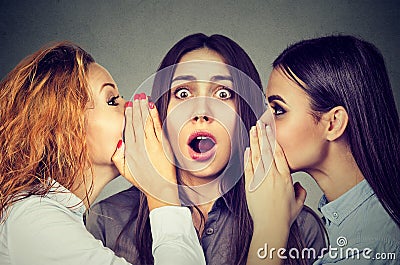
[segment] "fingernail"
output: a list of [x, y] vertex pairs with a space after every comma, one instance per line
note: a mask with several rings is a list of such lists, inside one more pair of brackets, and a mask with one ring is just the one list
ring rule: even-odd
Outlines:
[[139, 100], [140, 98], [140, 94], [135, 94], [134, 96], [134, 100]]
[[132, 107], [133, 107], [133, 102], [131, 101], [127, 101], [125, 104], [125, 108]]
[[245, 148], [244, 157], [244, 163], [246, 166], [249, 158], [249, 151], [250, 151], [249, 147], [247, 147]]
[[250, 152], [250, 147], [246, 147], [245, 150], [246, 157], [248, 157]]
[[254, 126], [252, 126], [250, 131], [252, 136], [255, 136], [256, 138], [257, 134], [256, 127]]
[[148, 105], [150, 109], [154, 109], [155, 106], [153, 102], [150, 101], [149, 103], [148, 101]]
[[266, 125], [266, 131], [268, 134], [272, 134], [272, 129], [270, 125]]
[[122, 145], [123, 142], [122, 139], [120, 139], [117, 144], [117, 149], [120, 149]]
[[259, 119], [257, 122], [257, 126], [260, 130], [262, 127], [262, 123]]
[[147, 98], [147, 97], [145, 93], [141, 93], [139, 94], [140, 98], [138, 99], [143, 100]]

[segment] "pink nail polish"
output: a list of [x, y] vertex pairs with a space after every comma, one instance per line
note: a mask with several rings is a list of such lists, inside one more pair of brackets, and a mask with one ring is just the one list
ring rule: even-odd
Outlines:
[[133, 102], [131, 101], [127, 101], [125, 104], [125, 108], [132, 107], [133, 106]]
[[135, 94], [134, 96], [134, 100], [139, 100], [140, 98], [140, 94]]
[[147, 98], [146, 94], [145, 93], [141, 93], [139, 94], [140, 98], [138, 99], [142, 100]]
[[150, 109], [154, 109], [155, 106], [153, 102], [150, 101], [148, 104]]

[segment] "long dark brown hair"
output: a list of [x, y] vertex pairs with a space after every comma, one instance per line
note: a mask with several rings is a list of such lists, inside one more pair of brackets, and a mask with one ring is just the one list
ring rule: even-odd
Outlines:
[[[200, 33], [188, 36], [176, 43], [168, 52], [159, 66], [158, 71], [168, 68], [172, 69], [169, 74], [163, 74], [155, 77], [155, 84], [152, 91], [151, 99], [159, 99], [155, 102], [159, 112], [162, 122], [166, 119], [168, 106], [170, 98], [170, 93], [165, 93], [165, 86], [168, 92], [170, 87], [173, 70], [170, 66], [177, 64], [184, 55], [192, 51], [205, 48], [215, 51], [224, 58], [225, 63], [243, 72], [254, 85], [260, 93], [258, 94], [248, 88], [249, 83], [233, 73], [232, 76], [237, 87], [236, 91], [240, 92], [240, 97], [237, 97], [236, 106], [240, 117], [244, 125], [246, 132], [248, 132], [251, 126], [255, 124], [262, 112], [253, 109], [252, 106], [260, 106], [260, 111], [265, 105], [265, 98], [262, 92], [262, 83], [256, 68], [247, 54], [239, 45], [227, 37], [220, 35], [207, 36]], [[232, 206], [234, 218], [230, 255], [231, 259], [229, 264], [246, 264], [248, 253], [253, 231], [253, 222], [248, 209], [245, 191], [245, 186], [243, 174], [242, 173], [231, 189], [223, 195], [224, 199]], [[153, 264], [153, 257], [151, 252], [152, 240], [149, 219], [149, 212], [145, 196], [142, 193], [135, 231], [136, 246], [141, 264]], [[224, 175], [229, 176], [229, 172], [243, 172], [243, 156], [244, 148], [250, 144], [244, 140], [246, 137], [239, 137], [236, 155], [237, 162]], [[299, 228], [295, 222], [291, 228], [288, 245], [290, 248], [295, 247], [300, 250], [304, 247], [304, 243], [300, 236]], [[192, 206], [192, 210], [199, 211], [203, 226], [206, 220], [200, 210], [196, 206]], [[124, 234], [124, 230], [132, 229], [133, 217], [131, 222], [126, 225], [120, 235]], [[305, 264], [305, 261], [297, 261], [288, 259], [288, 263]], [[178, 179], [178, 184], [182, 182], [177, 173]], [[117, 243], [117, 254], [118, 252], [118, 241]]]
[[337, 35], [301, 41], [290, 46], [277, 57], [273, 64], [273, 68], [280, 68], [308, 94], [311, 102], [311, 107], [317, 119], [322, 114], [327, 112], [336, 106], [343, 106], [348, 113], [349, 122], [345, 132], [353, 156], [364, 177], [374, 191], [382, 205], [394, 221], [400, 226], [400, 124], [393, 94], [383, 57], [377, 48], [372, 44], [352, 36]]

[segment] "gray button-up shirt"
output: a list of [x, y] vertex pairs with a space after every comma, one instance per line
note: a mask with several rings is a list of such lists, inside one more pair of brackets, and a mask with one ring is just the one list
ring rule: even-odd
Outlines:
[[[103, 241], [104, 244], [114, 250], [116, 240], [122, 229], [127, 223], [130, 218], [132, 222], [128, 233], [130, 238], [134, 235], [138, 211], [139, 191], [133, 187], [129, 189], [116, 194], [104, 200], [93, 206], [88, 216], [86, 225], [88, 230], [97, 238]], [[228, 201], [221, 197], [217, 199], [208, 215], [201, 241], [207, 264], [210, 265], [220, 265], [227, 264], [232, 265], [230, 262], [230, 246], [232, 243], [232, 232], [237, 231], [233, 229], [234, 217], [232, 213], [232, 209]], [[314, 217], [306, 211], [302, 211], [297, 220], [303, 240], [308, 247], [313, 248], [318, 252], [325, 246], [325, 237]], [[138, 262], [138, 254], [134, 245], [120, 247], [118, 254], [135, 264]], [[122, 235], [122, 240], [128, 239], [128, 235]]]

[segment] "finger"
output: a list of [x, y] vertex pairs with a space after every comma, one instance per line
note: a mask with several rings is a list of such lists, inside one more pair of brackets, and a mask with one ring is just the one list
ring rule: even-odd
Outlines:
[[156, 136], [158, 141], [161, 142], [162, 140], [162, 126], [158, 111], [155, 104], [154, 103], [150, 101], [149, 104], [149, 112], [152, 119], [155, 133]]
[[259, 139], [258, 138], [259, 142], [261, 156], [261, 160], [266, 173], [267, 173], [271, 166], [273, 161], [273, 153], [269, 138], [268, 138], [266, 130], [266, 126], [261, 120], [257, 121], [257, 128]]
[[143, 94], [140, 101], [139, 99], [140, 110], [141, 112], [141, 122], [143, 126], [144, 133], [144, 137], [146, 138], [154, 136], [152, 137], [154, 138], [149, 140], [153, 140], [155, 138], [154, 133], [152, 121], [150, 117], [148, 106], [148, 100], [147, 96], [143, 93]]
[[276, 142], [275, 137], [273, 134], [272, 129], [270, 125], [269, 124], [266, 128], [266, 132], [270, 143], [272, 147], [275, 147], [274, 158], [274, 164], [278, 172], [285, 176], [290, 176], [290, 170], [284, 153], [280, 145]]
[[299, 182], [296, 182], [294, 185], [295, 196], [297, 204], [297, 205], [302, 207], [304, 204], [307, 194], [306, 190], [305, 190]]
[[121, 175], [123, 176], [130, 182], [134, 185], [137, 186], [137, 184], [132, 174], [129, 169], [129, 168], [126, 167], [125, 160], [125, 145], [121, 138], [118, 143], [115, 151], [111, 159], [115, 165]]
[[124, 175], [125, 173], [125, 164], [124, 157], [125, 148], [124, 144], [122, 140], [119, 140], [115, 151], [112, 157], [112, 160], [115, 165], [119, 171], [121, 175]]
[[253, 172], [256, 172], [257, 171], [257, 167], [259, 167], [261, 163], [260, 162], [260, 151], [258, 138], [257, 134], [257, 130], [255, 126], [252, 126], [250, 130], [250, 142], [251, 156], [252, 162]]
[[246, 193], [250, 188], [250, 186], [253, 180], [254, 175], [251, 157], [251, 151], [249, 147], [248, 146], [245, 150], [244, 155], [244, 167], [245, 181]]
[[135, 99], [133, 103], [133, 126], [136, 142], [137, 143], [144, 143], [145, 138], [144, 137], [144, 126], [142, 120], [141, 110], [140, 105], [140, 99]]
[[135, 143], [136, 141], [136, 139], [133, 126], [133, 102], [129, 101], [128, 101], [125, 106], [125, 122], [124, 135], [125, 143], [129, 145], [131, 144], [129, 143]]

